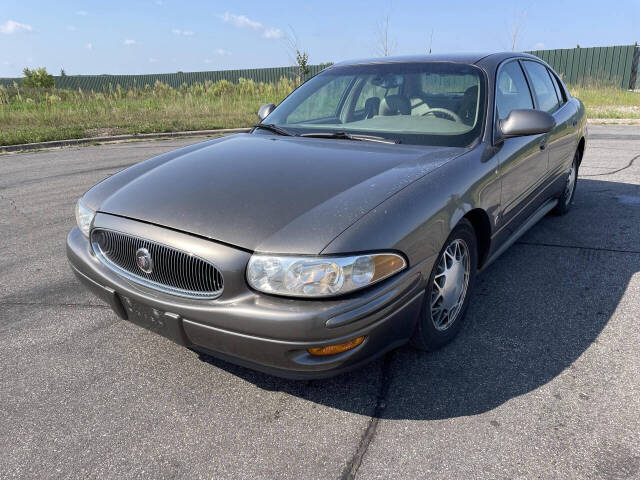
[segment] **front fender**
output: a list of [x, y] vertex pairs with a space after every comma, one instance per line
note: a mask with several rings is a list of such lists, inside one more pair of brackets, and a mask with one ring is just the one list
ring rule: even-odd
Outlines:
[[331, 242], [321, 253], [328, 254], [374, 250], [396, 250], [402, 252], [412, 265], [420, 262], [438, 253], [455, 225], [471, 210], [481, 208], [491, 216], [499, 211], [500, 185], [497, 169], [497, 159], [494, 154], [487, 159], [483, 159], [484, 145], [479, 146], [441, 167], [405, 188], [366, 214]]

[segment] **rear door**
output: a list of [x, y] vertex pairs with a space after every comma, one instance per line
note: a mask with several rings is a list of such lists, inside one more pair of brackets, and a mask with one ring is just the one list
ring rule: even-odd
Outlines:
[[[528, 212], [536, 209], [540, 202], [540, 190], [548, 170], [548, 154], [546, 148], [547, 134], [504, 139], [499, 153], [502, 184], [500, 228], [507, 227], [503, 233], [507, 235], [518, 227], [521, 222], [528, 216]], [[504, 120], [513, 109], [531, 109], [535, 107], [534, 98], [519, 60], [510, 60], [499, 67], [496, 80], [496, 121]]]
[[549, 140], [549, 170], [550, 182], [555, 180], [559, 177], [563, 177], [560, 183], [560, 187], [564, 188], [564, 176], [570, 168], [579, 141], [578, 134], [578, 111], [575, 102], [570, 102], [565, 88], [552, 70], [546, 69], [554, 85], [559, 102], [559, 108], [553, 114], [556, 121], [556, 127]]

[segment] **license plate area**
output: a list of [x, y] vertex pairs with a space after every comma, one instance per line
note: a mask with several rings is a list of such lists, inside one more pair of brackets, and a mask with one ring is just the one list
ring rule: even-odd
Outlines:
[[163, 336], [181, 345], [187, 345], [187, 343], [182, 324], [182, 320], [180, 316], [176, 314], [162, 311], [150, 306], [136, 301], [121, 295], [120, 297], [123, 305], [127, 313], [128, 321], [153, 332]]

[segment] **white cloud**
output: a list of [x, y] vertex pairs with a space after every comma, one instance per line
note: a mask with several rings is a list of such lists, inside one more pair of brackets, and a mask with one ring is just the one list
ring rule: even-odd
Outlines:
[[156, 5], [160, 6], [164, 4], [163, 0], [156, 0], [155, 3]]
[[280, 29], [276, 28], [268, 28], [264, 30], [263, 36], [268, 39], [277, 39], [281, 38], [285, 35], [284, 34]]
[[66, 28], [67, 31], [76, 31], [77, 29], [78, 28], [72, 25], [67, 25]]
[[93, 47], [92, 43], [86, 43], [85, 48], [89, 50], [92, 50], [93, 48]]
[[88, 12], [83, 10], [79, 11], [77, 11], [76, 14], [80, 16], [87, 16], [88, 14]]
[[223, 14], [219, 14], [218, 17], [223, 21], [234, 25], [239, 28], [250, 28], [257, 31], [262, 31], [263, 38], [272, 39], [278, 39], [283, 37], [284, 33], [280, 29], [273, 27], [268, 27], [258, 21], [251, 19], [244, 15], [232, 14], [234, 13], [226, 12]]
[[21, 32], [28, 32], [32, 31], [32, 26], [11, 20], [8, 20], [3, 24], [0, 25], [0, 33], [5, 34], [13, 34]]
[[227, 56], [231, 55], [231, 52], [220, 48], [214, 51], [215, 54], [218, 55], [223, 56]]
[[131, 39], [125, 39], [123, 43], [126, 46], [132, 46], [136, 44], [136, 41]]
[[233, 14], [229, 12], [225, 12], [224, 14], [218, 16], [225, 22], [229, 23], [233, 23], [236, 27], [241, 28], [249, 27], [255, 30], [263, 29], [262, 23], [253, 20], [244, 15]]
[[155, 58], [149, 58], [148, 61], [150, 63], [157, 63], [159, 60]]
[[534, 45], [534, 50], [541, 50], [545, 48], [545, 44], [541, 42], [539, 42]]
[[174, 28], [173, 30], [172, 28], [172, 33], [177, 34], [175, 35], [190, 36], [194, 35], [194, 32], [190, 30], [183, 30]]

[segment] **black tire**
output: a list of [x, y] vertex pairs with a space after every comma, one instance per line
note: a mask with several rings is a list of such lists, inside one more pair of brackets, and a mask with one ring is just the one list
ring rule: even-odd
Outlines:
[[[566, 214], [570, 209], [575, 193], [578, 181], [578, 172], [580, 156], [579, 151], [576, 151], [573, 159], [572, 168], [567, 177], [567, 185], [558, 200], [558, 204], [551, 211], [552, 215], [560, 216]], [[575, 172], [575, 177], [571, 188], [569, 188], [569, 184], [570, 176], [574, 174]]]
[[[440, 348], [453, 340], [460, 330], [464, 320], [472, 292], [476, 274], [477, 262], [477, 241], [474, 228], [468, 220], [462, 219], [447, 238], [437, 258], [427, 283], [423, 305], [416, 327], [410, 342], [416, 348], [427, 351], [432, 351]], [[438, 329], [432, 317], [432, 309], [431, 304], [434, 291], [434, 280], [439, 270], [439, 265], [446, 250], [458, 240], [462, 241], [467, 245], [469, 256], [469, 278], [463, 302], [455, 317], [445, 329]]]

